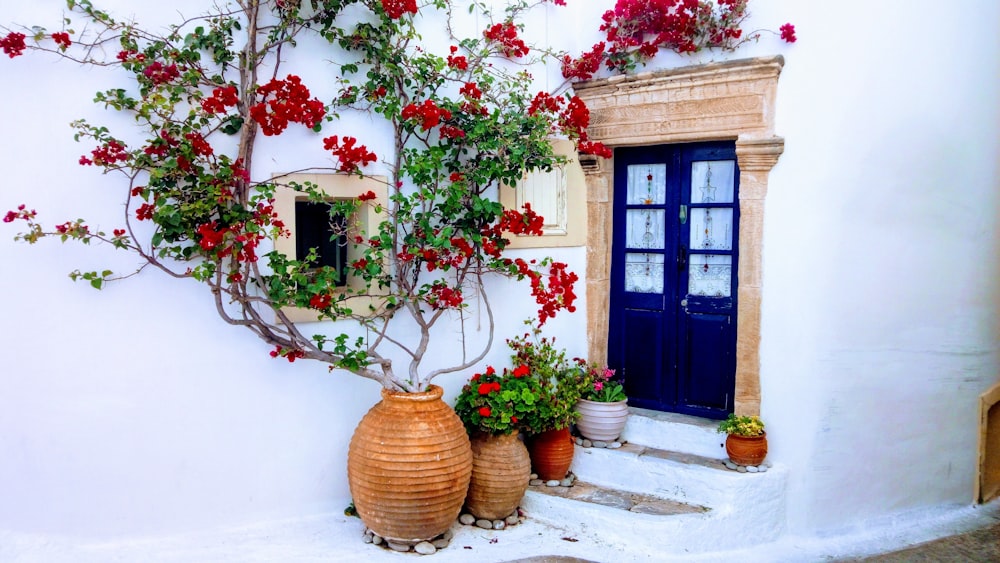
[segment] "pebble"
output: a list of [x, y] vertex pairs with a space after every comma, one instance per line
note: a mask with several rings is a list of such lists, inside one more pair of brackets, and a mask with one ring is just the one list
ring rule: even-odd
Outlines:
[[741, 473], [746, 473], [747, 471], [746, 467], [742, 466], [737, 466], [737, 471]]
[[393, 541], [389, 540], [387, 543], [388, 547], [394, 551], [401, 552], [409, 552], [411, 548], [410, 546], [406, 544]]
[[418, 553], [422, 555], [430, 555], [436, 553], [437, 549], [432, 543], [424, 541], [419, 543], [414, 546], [413, 550]]
[[439, 538], [446, 541], [450, 541], [454, 537], [454, 533], [450, 528], [444, 532]]
[[592, 441], [588, 439], [584, 439], [581, 445], [585, 448], [589, 448], [593, 445]]
[[516, 514], [512, 514], [514, 515], [509, 516], [505, 519], [505, 523], [509, 526], [515, 525], [519, 523], [520, 521], [519, 517]]
[[746, 468], [747, 472], [752, 473], [757, 473], [759, 470], [757, 466], [747, 466]]
[[442, 537], [431, 542], [433, 546], [437, 549], [442, 549], [446, 547], [450, 544], [450, 539], [445, 539], [447, 538]]
[[492, 526], [494, 530], [502, 530], [506, 528], [506, 522], [503, 520], [497, 520], [493, 521]]
[[555, 487], [560, 485], [560, 480], [556, 479], [552, 479], [554, 480], [549, 480], [544, 483], [548, 487]]
[[608, 446], [609, 449], [617, 449], [622, 447], [622, 443], [617, 441], [610, 443]]
[[459, 522], [464, 525], [471, 525], [475, 523], [476, 519], [473, 515], [467, 513], [463, 513], [459, 518]]
[[727, 468], [731, 469], [732, 470], [736, 470], [738, 466], [734, 463], [728, 460], [724, 462]]
[[608, 444], [606, 441], [592, 441], [592, 446], [596, 448], [607, 448]]
[[531, 473], [529, 477], [530, 480], [538, 479], [538, 474], [536, 473]]
[[475, 525], [481, 528], [486, 529], [493, 529], [493, 522], [489, 520], [483, 519], [479, 519], [475, 521]]
[[532, 486], [538, 486], [543, 484], [544, 482], [541, 480], [536, 478], [529, 481], [529, 485]]
[[582, 445], [583, 443], [583, 439], [580, 437], [576, 437], [575, 440], [575, 444], [578, 445]]
[[372, 543], [375, 545], [380, 545], [383, 543], [384, 539], [380, 536], [376, 534], [373, 534], [372, 539]]
[[761, 472], [765, 472], [768, 470], [768, 466], [764, 465], [760, 465], [759, 467], [758, 465], [758, 471]]
[[560, 485], [564, 487], [569, 487], [573, 485], [574, 479], [571, 477], [566, 477], [560, 481]]

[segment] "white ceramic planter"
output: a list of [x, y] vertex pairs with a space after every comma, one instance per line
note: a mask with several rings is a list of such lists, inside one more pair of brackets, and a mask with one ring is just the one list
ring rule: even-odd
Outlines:
[[626, 400], [614, 402], [599, 402], [581, 399], [574, 407], [581, 415], [576, 425], [580, 434], [593, 441], [604, 441], [608, 442], [616, 440], [621, 435], [627, 420], [629, 412]]

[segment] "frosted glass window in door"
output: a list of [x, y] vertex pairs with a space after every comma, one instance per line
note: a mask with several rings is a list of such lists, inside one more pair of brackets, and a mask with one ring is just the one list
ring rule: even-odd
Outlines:
[[625, 291], [636, 293], [663, 293], [664, 281], [664, 256], [660, 254], [640, 253], [627, 253], [625, 269]]
[[663, 249], [665, 236], [665, 209], [631, 209], [626, 212], [626, 246], [630, 248], [647, 249]]
[[665, 204], [666, 170], [666, 164], [628, 165], [628, 171], [626, 205], [661, 205]]
[[729, 297], [731, 293], [732, 267], [732, 256], [724, 255], [694, 254], [689, 257], [689, 275], [688, 294], [696, 296], [723, 297]]
[[724, 160], [722, 161], [693, 161], [691, 167], [691, 204], [708, 203], [734, 203], [735, 160]]
[[733, 237], [733, 208], [695, 208], [690, 210], [690, 249], [731, 250]]

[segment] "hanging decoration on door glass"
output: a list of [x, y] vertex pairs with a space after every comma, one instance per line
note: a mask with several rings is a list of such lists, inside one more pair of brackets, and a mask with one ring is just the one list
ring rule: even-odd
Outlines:
[[701, 254], [691, 256], [689, 267], [689, 275], [688, 294], [698, 296], [721, 297], [729, 297], [731, 292], [732, 256], [724, 255]]
[[[660, 250], [664, 249], [665, 231], [665, 210], [661, 207], [665, 204], [666, 164], [629, 165], [626, 195], [626, 203], [631, 208], [626, 211], [626, 245], [629, 249]], [[630, 292], [647, 293], [662, 293], [664, 258], [662, 254], [654, 253], [627, 253], [626, 258], [625, 290]]]

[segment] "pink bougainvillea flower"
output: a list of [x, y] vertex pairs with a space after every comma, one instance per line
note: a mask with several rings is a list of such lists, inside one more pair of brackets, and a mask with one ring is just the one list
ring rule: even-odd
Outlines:
[[780, 35], [781, 39], [789, 43], [793, 43], [796, 41], [795, 30], [794, 25], [787, 23], [779, 27]]

